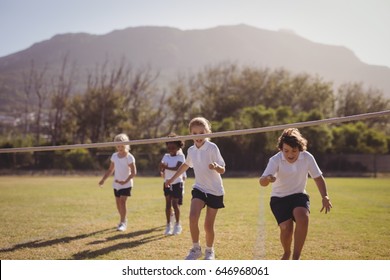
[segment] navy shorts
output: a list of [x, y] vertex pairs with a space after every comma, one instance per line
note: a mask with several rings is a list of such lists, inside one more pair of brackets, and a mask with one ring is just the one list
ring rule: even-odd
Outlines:
[[299, 207], [304, 207], [310, 211], [310, 204], [309, 195], [302, 193], [295, 194], [289, 195], [285, 197], [271, 197], [270, 204], [271, 209], [276, 219], [278, 224], [279, 224], [290, 219], [294, 220], [293, 213], [294, 208]]
[[118, 190], [114, 189], [114, 193], [115, 197], [126, 196], [131, 196], [131, 193], [132, 187], [129, 188], [121, 189]]
[[216, 209], [223, 208], [225, 207], [223, 201], [224, 196], [216, 196], [211, 194], [205, 193], [195, 188], [192, 191], [192, 199], [197, 198], [205, 202], [205, 206], [206, 204], [208, 207]]
[[171, 188], [166, 188], [164, 183], [163, 186], [164, 196], [168, 196], [169, 195], [180, 200], [181, 199], [183, 198], [183, 184], [182, 182], [178, 182], [180, 183], [173, 184], [169, 187]]

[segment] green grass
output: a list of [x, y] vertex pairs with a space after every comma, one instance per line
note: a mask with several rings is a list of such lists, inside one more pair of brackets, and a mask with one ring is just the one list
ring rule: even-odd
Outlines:
[[[0, 259], [159, 259], [183, 259], [191, 245], [191, 241], [188, 226], [188, 214], [190, 202], [192, 179], [188, 178], [182, 211], [183, 234], [166, 238], [163, 234], [165, 222], [164, 215], [164, 201], [161, 178], [136, 178], [132, 196], [128, 201], [129, 223], [128, 230], [122, 234], [114, 229], [119, 220], [109, 179], [102, 190], [96, 185], [101, 177], [21, 177], [8, 176], [0, 178]], [[328, 188], [334, 207], [330, 214], [320, 213], [321, 203], [319, 194], [312, 180], [309, 180], [308, 191], [311, 196], [311, 210], [309, 232], [302, 254], [302, 259], [324, 259], [345, 260], [390, 259], [390, 179], [354, 178], [327, 178]], [[279, 240], [279, 230], [269, 207], [270, 188], [259, 187], [257, 178], [225, 178], [224, 182], [226, 191], [225, 202], [226, 208], [219, 211], [216, 222], [216, 239], [215, 246], [218, 259], [279, 259], [282, 252]], [[202, 224], [204, 220], [204, 212], [201, 218], [201, 243], [205, 244]]]

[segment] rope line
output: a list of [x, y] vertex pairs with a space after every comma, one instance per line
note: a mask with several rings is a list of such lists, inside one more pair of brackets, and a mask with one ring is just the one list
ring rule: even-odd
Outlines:
[[[132, 140], [123, 142], [120, 144], [127, 145], [139, 145], [161, 143], [180, 140], [182, 141], [205, 138], [216, 138], [223, 137], [261, 133], [282, 130], [293, 127], [298, 128], [328, 124], [337, 123], [360, 120], [378, 117], [383, 117], [390, 114], [390, 110], [383, 111], [340, 117], [318, 120], [286, 124], [263, 127], [258, 128], [244, 129], [211, 133], [198, 135], [191, 135], [171, 137], [166, 137], [147, 139]], [[113, 147], [118, 146], [118, 142], [105, 142], [103, 143], [75, 144], [68, 145], [50, 146], [29, 147], [9, 148], [0, 149], [0, 154], [6, 153], [31, 152], [65, 150], [85, 148], [84, 149], [94, 148]]]

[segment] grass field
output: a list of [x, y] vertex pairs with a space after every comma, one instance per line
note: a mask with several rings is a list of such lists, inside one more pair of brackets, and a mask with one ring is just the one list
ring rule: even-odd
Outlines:
[[[134, 259], [183, 259], [191, 245], [188, 223], [188, 214], [192, 179], [188, 178], [182, 211], [183, 234], [176, 236], [164, 237], [164, 202], [161, 178], [136, 178], [132, 196], [128, 201], [129, 223], [128, 230], [122, 233], [115, 230], [118, 219], [110, 179], [101, 190], [97, 185], [100, 177], [27, 177], [5, 176], [0, 178], [0, 259]], [[302, 259], [364, 260], [371, 259], [390, 260], [390, 179], [356, 178], [327, 178], [328, 188], [334, 207], [330, 214], [319, 213], [321, 200], [313, 181], [309, 179], [308, 192], [311, 196], [311, 209], [309, 233], [302, 255]], [[270, 188], [263, 188], [258, 185], [257, 178], [225, 178], [224, 182], [226, 191], [225, 202], [226, 208], [219, 211], [216, 222], [216, 259], [279, 259], [282, 252], [279, 240], [279, 230], [269, 207]], [[201, 243], [204, 243], [204, 232], [201, 224]]]

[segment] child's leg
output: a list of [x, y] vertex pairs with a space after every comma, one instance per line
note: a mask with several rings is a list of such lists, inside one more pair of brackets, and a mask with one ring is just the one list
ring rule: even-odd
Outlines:
[[292, 218], [288, 220], [283, 222], [279, 224], [280, 230], [280, 238], [282, 246], [284, 250], [284, 253], [281, 259], [283, 260], [287, 260], [290, 258], [291, 252], [291, 248], [293, 232], [293, 223]]
[[214, 226], [215, 220], [218, 210], [213, 208], [207, 207], [205, 220], [204, 227], [206, 235], [206, 246], [209, 247], [213, 247], [215, 234], [214, 230]]
[[293, 215], [296, 222], [296, 224], [294, 236], [294, 244], [293, 259], [297, 261], [300, 257], [301, 253], [307, 234], [308, 230], [309, 218], [309, 212], [306, 208], [302, 207], [296, 207], [293, 211]]
[[121, 222], [124, 223], [126, 222], [127, 210], [126, 202], [127, 200], [127, 196], [121, 196], [117, 199], [119, 206], [119, 211]]
[[172, 205], [171, 200], [172, 202], [172, 197], [170, 195], [166, 195], [165, 197], [166, 203], [165, 211], [167, 223], [168, 224], [170, 223], [171, 209]]
[[178, 198], [172, 198], [171, 203], [172, 201], [172, 206], [174, 210], [176, 221], [178, 224], [180, 221], [180, 213], [179, 202], [178, 204], [179, 200]]
[[116, 204], [118, 213], [119, 213], [120, 217], [120, 222], [122, 221], [121, 218], [121, 213], [120, 215], [121, 211], [120, 198], [121, 197], [115, 197]]
[[206, 203], [202, 200], [197, 198], [193, 198], [191, 201], [190, 212], [189, 216], [190, 228], [191, 236], [193, 244], [194, 243], [199, 243], [199, 230], [198, 223], [201, 211]]

